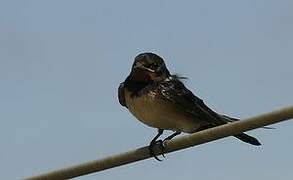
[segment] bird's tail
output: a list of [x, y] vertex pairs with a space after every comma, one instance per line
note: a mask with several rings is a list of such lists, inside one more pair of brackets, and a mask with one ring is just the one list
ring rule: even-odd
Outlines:
[[[251, 144], [251, 145], [260, 146], [261, 144], [257, 139], [244, 133], [241, 133], [233, 136], [244, 142]], [[240, 119], [232, 118], [230, 117], [225, 115], [221, 115], [222, 119], [228, 123], [230, 122], [237, 121]], [[269, 128], [268, 126], [267, 128]]]
[[244, 133], [241, 133], [233, 136], [244, 142], [251, 144], [251, 145], [260, 146], [261, 144], [257, 139]]

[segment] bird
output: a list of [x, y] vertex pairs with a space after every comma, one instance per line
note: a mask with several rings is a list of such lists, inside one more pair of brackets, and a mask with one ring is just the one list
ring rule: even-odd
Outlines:
[[[118, 99], [120, 104], [128, 109], [133, 116], [147, 126], [158, 129], [158, 133], [151, 141], [148, 147], [151, 156], [160, 161], [162, 161], [154, 154], [154, 146], [159, 143], [162, 153], [164, 149], [164, 142], [173, 138], [182, 132], [187, 133], [193, 133], [239, 120], [238, 118], [233, 118], [226, 115], [220, 114], [214, 111], [205, 104], [204, 101], [192, 93], [184, 84], [182, 80], [184, 78], [177, 75], [171, 75], [162, 57], [152, 52], [145, 52], [137, 55], [134, 60], [130, 73], [127, 77], [124, 82], [120, 83], [118, 90]], [[244, 133], [240, 133], [233, 136], [242, 141], [259, 147], [261, 144], [257, 139]], [[174, 132], [163, 140], [156, 140], [162, 135], [165, 130], [170, 130]]]

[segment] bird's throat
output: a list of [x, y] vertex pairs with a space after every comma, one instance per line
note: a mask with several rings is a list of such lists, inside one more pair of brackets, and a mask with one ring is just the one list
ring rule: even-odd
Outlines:
[[129, 79], [134, 82], [152, 83], [152, 80], [150, 74], [147, 73], [147, 72], [140, 70], [135, 70], [131, 72], [129, 76]]
[[131, 96], [139, 96], [140, 92], [146, 87], [154, 83], [146, 73], [138, 72], [132, 72], [127, 78], [125, 81], [125, 88], [127, 88], [127, 90], [131, 92]]

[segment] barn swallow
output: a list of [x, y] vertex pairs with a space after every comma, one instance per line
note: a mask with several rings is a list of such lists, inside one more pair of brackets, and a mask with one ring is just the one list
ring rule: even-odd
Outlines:
[[[185, 87], [179, 76], [175, 75], [171, 75], [162, 58], [156, 54], [147, 52], [148, 53], [142, 53], [136, 56], [130, 73], [124, 82], [120, 84], [118, 91], [118, 98], [121, 105], [125, 107], [141, 122], [151, 127], [158, 129], [158, 133], [151, 141], [149, 147], [150, 155], [161, 161], [154, 153], [153, 146], [159, 143], [163, 153], [163, 143], [167, 140], [171, 139], [182, 132], [189, 133], [194, 133], [209, 128], [221, 125], [238, 120], [238, 119], [217, 113], [208, 107], [204, 102]], [[240, 133], [233, 136], [245, 142], [257, 146], [261, 145], [257, 139], [244, 133]], [[164, 130], [170, 130], [175, 132], [163, 140], [156, 141]]]

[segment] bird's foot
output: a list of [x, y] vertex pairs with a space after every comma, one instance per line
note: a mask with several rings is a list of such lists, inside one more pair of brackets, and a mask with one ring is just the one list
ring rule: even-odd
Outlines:
[[165, 144], [166, 141], [170, 140], [176, 136], [182, 133], [179, 131], [177, 131], [175, 132], [169, 136], [167, 137], [163, 140], [163, 144]]
[[162, 142], [162, 143], [165, 148], [165, 144], [167, 140], [168, 141], [171, 139], [165, 138]]
[[149, 146], [149, 151], [151, 156], [155, 158], [156, 160], [161, 161], [162, 161], [162, 160], [158, 158], [156, 154], [154, 152], [154, 148], [157, 144], [158, 145], [162, 153], [161, 155], [165, 158], [164, 154], [165, 148], [162, 140], [157, 140], [159, 141], [152, 141]]

